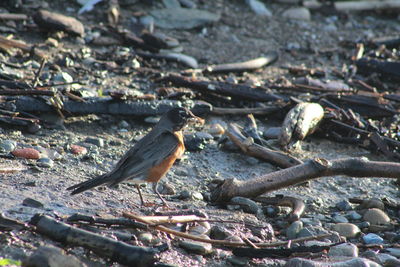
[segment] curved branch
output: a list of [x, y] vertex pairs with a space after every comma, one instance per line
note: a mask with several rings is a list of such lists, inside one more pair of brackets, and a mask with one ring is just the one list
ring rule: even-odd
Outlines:
[[211, 199], [215, 202], [225, 202], [236, 196], [249, 197], [255, 197], [265, 193], [307, 181], [313, 179], [326, 176], [343, 175], [353, 177], [371, 177], [400, 178], [400, 163], [371, 161], [365, 158], [348, 158], [329, 161], [325, 159], [320, 158], [318, 159], [310, 160], [302, 164], [285, 169], [263, 175], [253, 179], [245, 181], [241, 181], [234, 179], [228, 179], [211, 192]]

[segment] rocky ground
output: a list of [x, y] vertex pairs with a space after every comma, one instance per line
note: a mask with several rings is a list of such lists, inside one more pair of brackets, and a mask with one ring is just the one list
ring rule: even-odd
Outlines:
[[[233, 256], [230, 248], [200, 244], [154, 231], [118, 229], [103, 229], [102, 234], [134, 245], [154, 247], [168, 243], [171, 247], [158, 255], [158, 262], [180, 266], [301, 266], [292, 259], [297, 256], [308, 262], [305, 266], [320, 266], [316, 262], [344, 262], [342, 266], [400, 266], [399, 229], [399, 210], [384, 206], [382, 200], [399, 205], [398, 188], [393, 179], [373, 178], [325, 177], [301, 185], [280, 190], [267, 195], [281, 194], [298, 198], [306, 202], [306, 212], [300, 220], [290, 224], [285, 218], [289, 209], [262, 206], [258, 203], [248, 202], [258, 207], [257, 211], [235, 204], [216, 206], [209, 202], [209, 183], [215, 179], [235, 178], [245, 180], [279, 169], [272, 165], [225, 148], [221, 144], [221, 137], [212, 130], [212, 125], [219, 124], [225, 127], [230, 122], [244, 122], [240, 116], [210, 116], [205, 117], [206, 125], [186, 128], [185, 133], [199, 133], [207, 141], [199, 151], [188, 151], [163, 179], [161, 191], [168, 194], [166, 198], [175, 210], [200, 210], [212, 219], [232, 220], [260, 226], [253, 229], [242, 223], [211, 222], [207, 224], [187, 226], [190, 233], [202, 233], [212, 238], [239, 241], [247, 238], [255, 243], [289, 239], [334, 232], [346, 237], [349, 242], [331, 248], [328, 253], [300, 254], [289, 257], [270, 257], [259, 259]], [[28, 223], [35, 213], [43, 213], [61, 220], [76, 213], [105, 217], [121, 217], [122, 212], [129, 211], [149, 215], [155, 211], [150, 207], [141, 208], [136, 189], [130, 184], [122, 184], [117, 189], [99, 188], [71, 197], [65, 188], [109, 170], [132, 144], [149, 131], [157, 118], [103, 115], [67, 116], [63, 122], [54, 114], [39, 114], [40, 118], [50, 121], [58, 127], [46, 127], [36, 130], [0, 123], [0, 167], [22, 168], [17, 172], [1, 174], [0, 205], [3, 216]], [[272, 16], [256, 15], [244, 1], [191, 1], [199, 8], [219, 15], [217, 21], [190, 29], [164, 29], [155, 25], [155, 30], [177, 39], [184, 53], [197, 59], [200, 68], [213, 64], [242, 61], [261, 56], [270, 51], [279, 51], [279, 60], [272, 65], [253, 72], [210, 76], [217, 80], [233, 80], [250, 85], [264, 84], [268, 81], [290, 76], [284, 67], [301, 65], [325, 69], [340, 68], [351, 63], [349, 57], [354, 51], [338, 44], [344, 41], [355, 41], [389, 35], [400, 30], [399, 18], [390, 13], [325, 13], [321, 11], [289, 11], [298, 4], [267, 3]], [[92, 11], [77, 15], [80, 5], [72, 1], [6, 1], [1, 7], [0, 13], [10, 12], [31, 15], [40, 7], [78, 18], [85, 26], [85, 36], [79, 37], [59, 32], [45, 33], [29, 18], [24, 21], [2, 21], [0, 30], [3, 36], [11, 35], [30, 44], [35, 44], [50, 57], [40, 79], [40, 83], [81, 81], [85, 84], [69, 88], [83, 96], [102, 96], [115, 91], [139, 95], [154, 94], [162, 85], [154, 81], [160, 74], [183, 71], [188, 67], [178, 63], [135, 56], [133, 47], [121, 45], [94, 45], [91, 41], [105, 29], [107, 3], [97, 4]], [[43, 246], [56, 246], [89, 266], [119, 266], [119, 264], [98, 256], [89, 250], [59, 243], [27, 229], [10, 231], [7, 227], [0, 227], [0, 257], [22, 261]], [[333, 159], [345, 157], [366, 157], [372, 160], [391, 160], [354, 145], [337, 143], [317, 136], [311, 136], [302, 143], [300, 149], [291, 153], [302, 160], [318, 157]], [[17, 80], [32, 81], [41, 63], [16, 49], [0, 54], [0, 73], [12, 74]], [[120, 1], [121, 9], [119, 25], [129, 29], [141, 23], [148, 27], [148, 20], [142, 16], [165, 7], [161, 1]], [[17, 148], [33, 148], [40, 152], [40, 160], [10, 157], [10, 152]], [[282, 118], [278, 116], [256, 117], [260, 132], [281, 124]], [[146, 200], [158, 202], [148, 184], [143, 190]], [[307, 244], [328, 245], [339, 241], [336, 236], [317, 242]], [[362, 207], [348, 201], [351, 197], [365, 200]], [[58, 255], [56, 266], [66, 260]], [[5, 63], [10, 63], [20, 66], [16, 69]], [[59, 251], [51, 250], [50, 254], [59, 255]]]

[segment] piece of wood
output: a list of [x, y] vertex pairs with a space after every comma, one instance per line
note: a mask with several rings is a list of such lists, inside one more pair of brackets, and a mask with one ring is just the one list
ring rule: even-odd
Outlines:
[[65, 244], [84, 247], [91, 250], [100, 256], [111, 259], [111, 261], [117, 262], [121, 264], [131, 266], [146, 267], [152, 265], [155, 261], [156, 249], [133, 246], [126, 243], [122, 242], [71, 226], [56, 220], [48, 216], [40, 214], [36, 214], [32, 218], [30, 222], [32, 225], [36, 226], [35, 231], [48, 237], [54, 240]]
[[[230, 247], [235, 247], [248, 246], [247, 242], [236, 242], [221, 240], [207, 239], [202, 237], [181, 232], [171, 229], [161, 225], [154, 226], [150, 226], [157, 230], [163, 232], [177, 236], [201, 242]], [[305, 241], [309, 240], [320, 239], [330, 236], [330, 234], [325, 234], [321, 235], [301, 238], [285, 241], [281, 241], [268, 243], [253, 243], [258, 247], [272, 247], [281, 246], [285, 245], [289, 243], [296, 243]], [[123, 216], [140, 222], [147, 223], [143, 220], [141, 220], [140, 216], [128, 212], [124, 212]]]
[[211, 192], [211, 198], [213, 202], [223, 203], [227, 202], [234, 197], [239, 196], [251, 198], [256, 197], [265, 193], [273, 191], [320, 177], [328, 176], [343, 175], [351, 177], [371, 177], [396, 178], [400, 178], [400, 163], [371, 161], [365, 158], [350, 158], [331, 160], [330, 161], [322, 158], [317, 158], [296, 166], [270, 173], [251, 179], [245, 181], [241, 181], [234, 179], [227, 179]]
[[0, 16], [0, 20], [27, 20], [28, 18], [28, 16], [24, 14], [10, 13], [1, 13]]
[[266, 54], [265, 56], [254, 59], [248, 61], [233, 63], [221, 64], [217, 65], [209, 66], [204, 69], [204, 72], [213, 73], [239, 72], [241, 72], [255, 70], [259, 69], [267, 65], [274, 63], [278, 58], [278, 53], [274, 51]]
[[20, 41], [12, 40], [13, 39], [8, 39], [2, 36], [0, 36], [0, 48], [2, 48], [5, 50], [13, 48], [17, 48], [22, 50], [23, 52], [28, 53], [34, 54], [40, 58], [47, 58], [47, 55], [43, 52], [31, 45], [26, 44]]
[[234, 124], [230, 124], [226, 132], [227, 135], [233, 143], [234, 143], [246, 154], [250, 156], [258, 158], [275, 165], [285, 168], [294, 166], [302, 163], [303, 162], [290, 155], [281, 151], [273, 150], [260, 145], [256, 144], [245, 137], [241, 132], [238, 126]]

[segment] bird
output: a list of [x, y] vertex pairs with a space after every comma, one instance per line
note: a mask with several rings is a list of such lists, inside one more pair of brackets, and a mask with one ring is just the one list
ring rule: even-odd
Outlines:
[[138, 191], [142, 206], [145, 205], [140, 189], [140, 184], [147, 182], [153, 183], [153, 190], [157, 195], [165, 206], [169, 206], [157, 189], [157, 184], [161, 178], [165, 175], [172, 166], [176, 160], [182, 156], [185, 150], [182, 129], [188, 124], [196, 121], [203, 124], [204, 120], [196, 116], [188, 108], [179, 107], [171, 109], [165, 113], [151, 131], [141, 139], [131, 148], [125, 153], [112, 170], [104, 174], [72, 186], [66, 189], [74, 195], [101, 185], [107, 185], [110, 187], [114, 187], [118, 184], [124, 181], [129, 181], [134, 183]]

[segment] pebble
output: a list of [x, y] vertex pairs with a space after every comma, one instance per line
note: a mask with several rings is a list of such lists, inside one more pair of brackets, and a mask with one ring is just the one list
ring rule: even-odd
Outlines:
[[345, 217], [341, 215], [334, 215], [333, 218], [332, 218], [335, 223], [348, 223], [348, 219]]
[[369, 244], [382, 244], [384, 242], [383, 238], [382, 238], [376, 234], [372, 233], [368, 233], [370, 234], [365, 235], [362, 237], [364, 242], [364, 243]]
[[176, 190], [174, 186], [170, 184], [162, 184], [161, 186], [161, 190], [160, 188], [159, 191], [162, 195], [174, 195], [176, 194]]
[[391, 258], [393, 259], [388, 259], [385, 261], [385, 265], [383, 266], [388, 267], [399, 267], [400, 265], [400, 261], [399, 259], [395, 259]]
[[353, 211], [349, 211], [345, 216], [350, 220], [360, 220], [362, 217], [363, 216], [358, 213], [359, 212]]
[[219, 240], [223, 240], [227, 238], [227, 237], [232, 235], [232, 232], [227, 229], [224, 227], [216, 225], [215, 225], [211, 227], [210, 232], [210, 237], [213, 239]]
[[49, 158], [41, 158], [36, 161], [36, 165], [40, 167], [49, 168], [53, 167], [54, 163], [54, 161]]
[[15, 149], [15, 150], [11, 152], [15, 157], [29, 159], [36, 159], [36, 160], [40, 158], [40, 152], [32, 148], [23, 148], [21, 149]]
[[357, 246], [353, 244], [349, 243], [344, 243], [331, 247], [329, 250], [329, 251], [328, 255], [331, 257], [345, 256], [350, 257], [358, 257], [358, 255], [359, 251]]
[[254, 201], [247, 198], [241, 197], [233, 197], [230, 202], [235, 205], [240, 205], [240, 206], [243, 210], [244, 211], [252, 214], [256, 214], [257, 215], [261, 210], [257, 203]]
[[272, 225], [268, 223], [264, 223], [263, 227], [250, 227], [251, 233], [256, 236], [264, 240], [273, 240], [275, 237], [274, 229], [273, 229]]
[[163, 5], [167, 8], [179, 8], [181, 6], [179, 1], [177, 0], [162, 0]]
[[78, 267], [87, 266], [81, 262], [74, 256], [70, 255], [66, 255], [62, 249], [56, 247], [50, 246], [41, 246], [32, 254], [28, 257], [23, 260], [22, 266], [38, 267], [47, 266], [59, 266]]
[[210, 232], [210, 228], [207, 228], [203, 226], [199, 225], [195, 225], [195, 226], [189, 228], [188, 231], [190, 234], [195, 235], [208, 235]]
[[182, 6], [188, 8], [196, 8], [197, 6], [193, 1], [189, 0], [179, 0], [179, 1], [181, 5]]
[[369, 209], [364, 213], [363, 218], [366, 221], [372, 224], [376, 224], [378, 225], [382, 224], [386, 224], [390, 223], [390, 219], [387, 214], [383, 211], [379, 209], [375, 208], [371, 208], [373, 209]]
[[236, 266], [244, 266], [248, 265], [248, 259], [244, 257], [230, 256], [232, 257], [227, 258], [227, 261], [233, 265]]
[[183, 200], [189, 199], [196, 200], [203, 200], [203, 195], [199, 192], [195, 192], [197, 191], [192, 192], [188, 190], [184, 190], [180, 192], [179, 198]]
[[104, 143], [105, 143], [103, 138], [95, 137], [87, 137], [85, 140], [85, 142], [92, 144], [98, 147], [104, 147]]
[[332, 229], [337, 232], [342, 236], [349, 238], [351, 238], [355, 237], [361, 232], [359, 228], [359, 227], [354, 224], [350, 223], [338, 223], [334, 225], [333, 225]]
[[[181, 240], [179, 243], [180, 246], [189, 252], [201, 255], [206, 255], [212, 253], [212, 245], [208, 243], [198, 242], [199, 241], [185, 240]], [[209, 239], [209, 237], [204, 235], [205, 236], [201, 236], [202, 238]]]
[[88, 151], [86, 147], [81, 146], [77, 145], [71, 145], [70, 148], [72, 153], [76, 155], [83, 155], [87, 154]]
[[218, 123], [215, 123], [211, 125], [210, 126], [208, 130], [208, 133], [215, 137], [217, 137], [223, 135], [225, 133], [225, 129]]
[[385, 206], [383, 202], [380, 199], [374, 198], [370, 199], [364, 200], [363, 201], [358, 208], [359, 209], [369, 209], [376, 208], [382, 210], [384, 210]]
[[123, 128], [126, 129], [130, 127], [130, 125], [127, 121], [123, 120], [119, 122], [118, 125], [119, 128]]
[[196, 134], [188, 134], [184, 136], [184, 140], [185, 146], [187, 151], [197, 152], [203, 150], [205, 147], [207, 143], [207, 140], [203, 138], [199, 138]]
[[16, 149], [17, 143], [15, 141], [11, 140], [4, 140], [0, 142], [0, 152], [3, 153], [8, 153]]
[[386, 248], [385, 250], [391, 255], [395, 257], [400, 258], [400, 248]]
[[303, 222], [301, 221], [294, 221], [286, 230], [286, 237], [289, 239], [295, 239], [300, 231], [303, 227]]
[[336, 204], [336, 208], [337, 208], [341, 211], [348, 211], [353, 209], [350, 202], [347, 200], [343, 200], [341, 201]]
[[272, 16], [272, 12], [261, 2], [257, 0], [245, 0], [247, 4], [251, 9], [254, 13], [260, 16], [270, 17]]
[[311, 15], [310, 11], [306, 8], [302, 7], [297, 7], [299, 8], [290, 8], [286, 10], [282, 13], [282, 17], [290, 19], [301, 20], [310, 21], [311, 19]]
[[41, 202], [31, 198], [25, 198], [22, 203], [23, 206], [31, 207], [36, 208], [43, 208], [44, 206]]
[[151, 244], [152, 240], [153, 240], [153, 236], [152, 234], [147, 232], [143, 232], [138, 235], [138, 240], [142, 242], [147, 245]]

